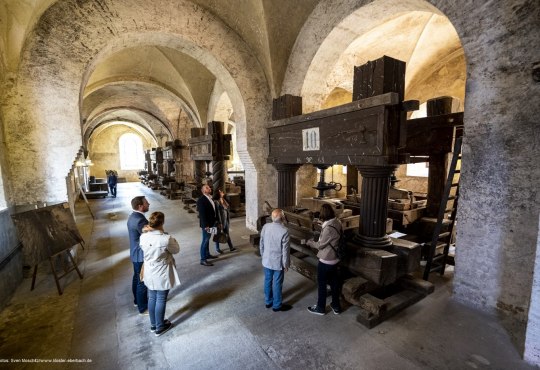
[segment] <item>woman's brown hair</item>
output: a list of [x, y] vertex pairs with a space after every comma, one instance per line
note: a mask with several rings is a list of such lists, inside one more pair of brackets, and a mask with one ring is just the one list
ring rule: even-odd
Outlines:
[[335, 213], [333, 208], [328, 204], [323, 204], [320, 211], [319, 218], [320, 220], [325, 221], [329, 220], [335, 217]]
[[159, 227], [163, 225], [164, 223], [164, 214], [161, 212], [154, 212], [150, 215], [149, 220], [149, 226], [154, 229]]

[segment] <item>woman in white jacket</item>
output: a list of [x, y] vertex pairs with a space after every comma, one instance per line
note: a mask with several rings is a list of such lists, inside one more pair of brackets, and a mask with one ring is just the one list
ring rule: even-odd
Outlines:
[[180, 283], [173, 255], [179, 252], [179, 244], [174, 238], [164, 232], [164, 214], [161, 212], [155, 212], [150, 215], [148, 227], [145, 232], [140, 236], [140, 246], [144, 254], [144, 272], [143, 281], [148, 289], [148, 308], [151, 325], [151, 330], [155, 331], [155, 335], [159, 336], [167, 331], [172, 327], [172, 323], [164, 319], [165, 315], [166, 303], [169, 290]]

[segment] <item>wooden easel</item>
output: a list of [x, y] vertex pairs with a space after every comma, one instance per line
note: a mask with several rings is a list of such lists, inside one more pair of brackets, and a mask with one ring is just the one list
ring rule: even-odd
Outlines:
[[[79, 269], [77, 264], [71, 254], [71, 249], [67, 249], [65, 250], [50, 256], [49, 259], [51, 270], [54, 276], [57, 288], [59, 295], [63, 295], [63, 291], [60, 285], [60, 279], [66, 276], [70, 272], [75, 270], [82, 281], [83, 276]], [[73, 266], [67, 267], [64, 260], [62, 259], [63, 273], [59, 276], [54, 264], [54, 258], [66, 253]], [[37, 272], [38, 264], [35, 264], [34, 268], [31, 287], [31, 291], [34, 289]], [[84, 250], [83, 242], [79, 243]]]

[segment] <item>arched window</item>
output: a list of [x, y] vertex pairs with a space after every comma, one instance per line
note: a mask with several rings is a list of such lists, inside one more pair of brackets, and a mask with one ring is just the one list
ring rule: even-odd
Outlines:
[[120, 160], [121, 170], [137, 170], [144, 169], [144, 154], [142, 142], [141, 138], [137, 135], [132, 133], [128, 133], [121, 136], [119, 140], [119, 146]]

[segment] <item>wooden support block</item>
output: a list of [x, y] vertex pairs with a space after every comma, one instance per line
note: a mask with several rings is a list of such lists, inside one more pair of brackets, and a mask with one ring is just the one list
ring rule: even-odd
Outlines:
[[401, 107], [402, 111], [409, 112], [419, 110], [419, 101], [417, 100], [408, 100], [402, 102]]
[[273, 99], [272, 120], [277, 120], [291, 117], [303, 114], [302, 113], [302, 97], [298, 96], [294, 96], [289, 94], [286, 94], [276, 99]]
[[385, 299], [384, 299], [386, 311], [382, 311], [378, 314], [374, 314], [374, 313], [365, 308], [360, 308], [360, 312], [357, 317], [357, 321], [368, 328], [372, 328], [406, 308], [423, 299], [426, 295], [410, 290], [402, 290]]
[[365, 294], [360, 296], [358, 300], [358, 306], [371, 313], [375, 315], [381, 315], [386, 312], [388, 307], [388, 303], [380, 299], [375, 297], [370, 294]]
[[369, 285], [367, 280], [361, 277], [355, 277], [346, 280], [343, 284], [342, 289], [342, 294], [346, 300], [352, 304], [357, 301], [360, 296], [366, 293]]
[[290, 259], [291, 263], [290, 266], [291, 270], [293, 270], [315, 282], [317, 281], [317, 266], [314, 262], [312, 258], [306, 257], [308, 258], [299, 258], [294, 255], [296, 254], [291, 254]]
[[434, 285], [428, 281], [421, 279], [415, 278], [410, 275], [406, 275], [398, 279], [397, 283], [402, 287], [406, 289], [410, 290], [426, 295], [433, 293], [434, 289]]
[[400, 100], [403, 100], [405, 87], [405, 62], [386, 56], [384, 56], [376, 60], [368, 62], [361, 66], [354, 67], [353, 96], [353, 101], [363, 99], [390, 92], [395, 92], [399, 94]]
[[415, 271], [419, 268], [421, 256], [422, 248], [421, 244], [402, 239], [391, 238], [393, 244], [390, 251], [398, 256], [397, 271], [397, 276], [398, 278], [402, 276]]
[[397, 224], [405, 226], [411, 224], [424, 215], [425, 208], [415, 208], [417, 209], [403, 210], [403, 211], [392, 209], [388, 209], [388, 216], [394, 220]]
[[344, 264], [351, 272], [362, 277], [363, 277], [376, 284], [384, 286], [392, 283], [396, 280], [397, 260], [397, 255], [384, 250], [364, 248], [356, 248], [350, 252], [352, 252], [350, 257]]

